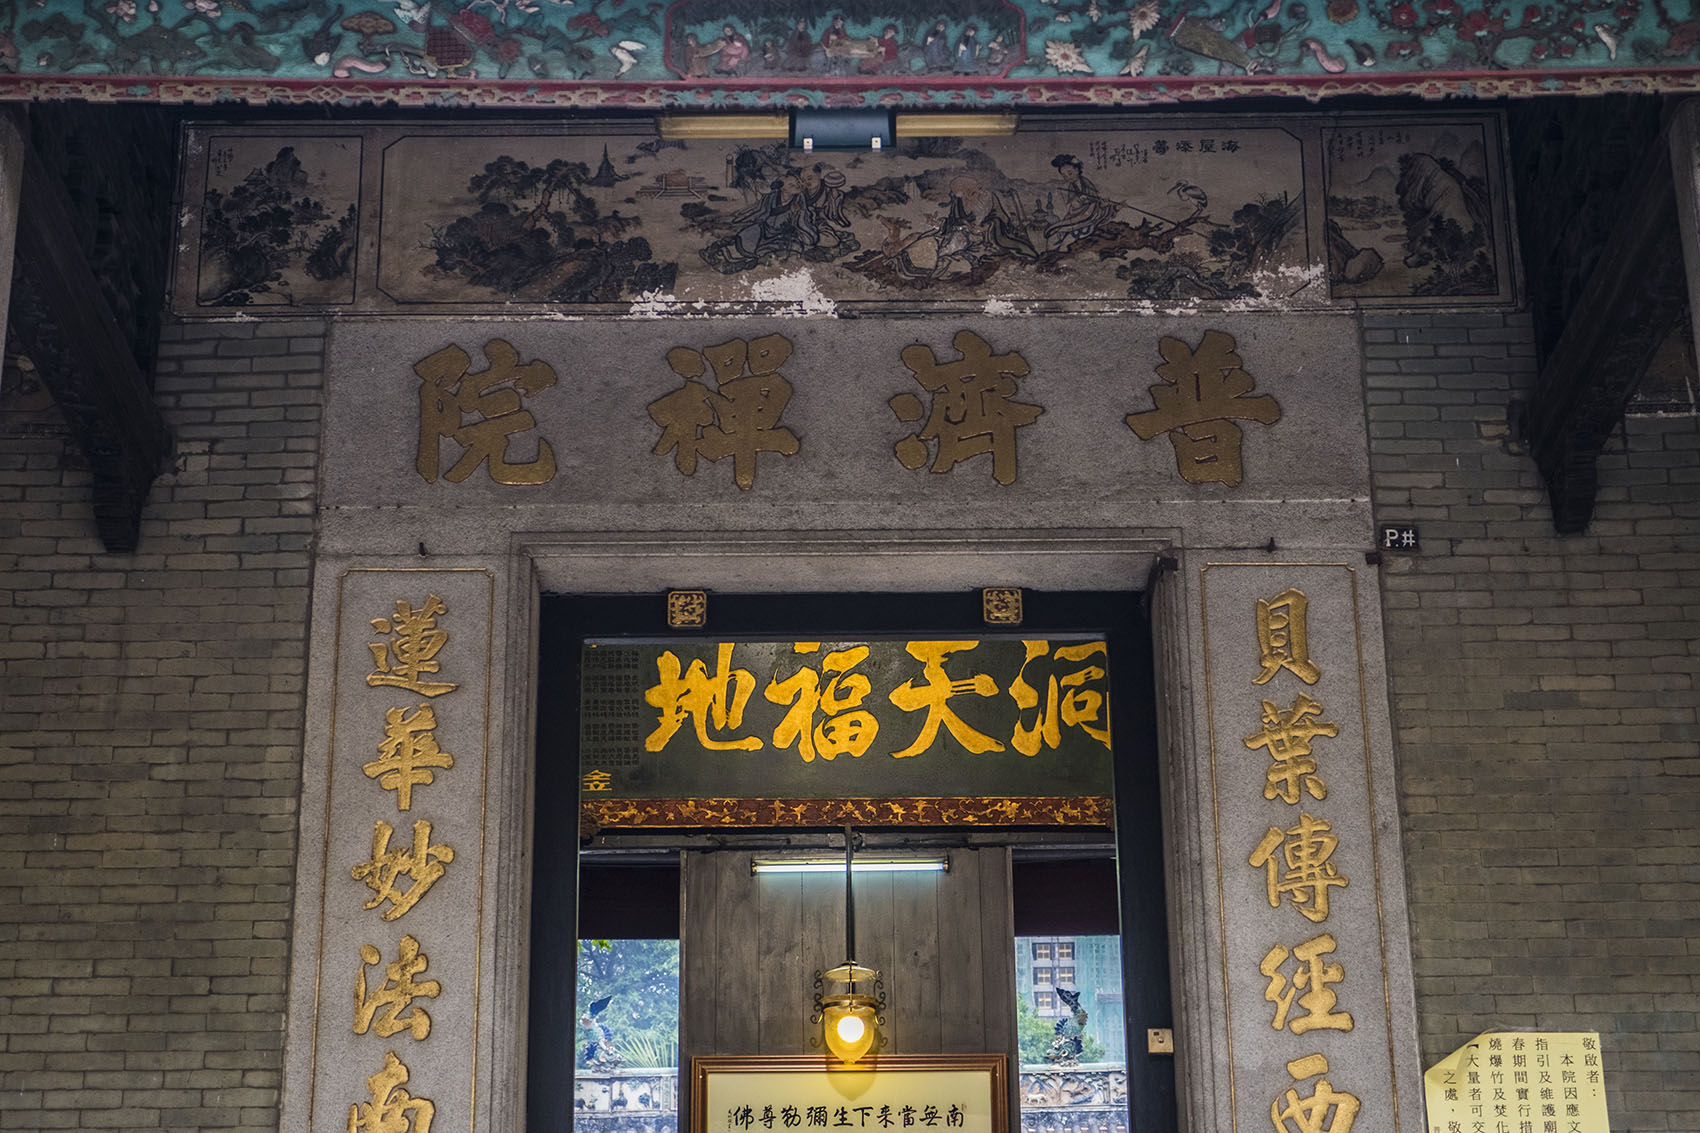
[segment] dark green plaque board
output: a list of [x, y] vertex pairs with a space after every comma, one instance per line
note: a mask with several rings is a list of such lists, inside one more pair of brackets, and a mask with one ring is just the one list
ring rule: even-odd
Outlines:
[[1108, 655], [1104, 641], [1090, 638], [956, 640], [587, 642], [582, 655], [580, 765], [586, 816], [598, 826], [819, 825], [845, 821], [938, 824], [1107, 824], [1111, 779]]

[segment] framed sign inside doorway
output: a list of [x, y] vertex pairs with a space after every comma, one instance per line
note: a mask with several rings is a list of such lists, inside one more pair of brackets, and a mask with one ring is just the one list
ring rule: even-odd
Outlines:
[[692, 1102], [689, 1133], [743, 1133], [747, 1131], [801, 1127], [956, 1129], [969, 1133], [1009, 1133], [1005, 1054], [999, 1053], [886, 1055], [854, 1069], [820, 1056], [705, 1056], [692, 1059]]

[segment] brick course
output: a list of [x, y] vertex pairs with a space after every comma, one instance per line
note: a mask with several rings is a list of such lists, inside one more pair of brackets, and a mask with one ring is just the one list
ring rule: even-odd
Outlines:
[[1506, 429], [1508, 400], [1532, 395], [1536, 362], [1529, 319], [1436, 315], [1364, 317], [1376, 521], [1420, 523], [1422, 553], [1388, 558], [1383, 583], [1422, 1046], [1426, 1066], [1487, 1028], [1601, 1031], [1614, 1129], [1700, 1130], [1700, 720], [1694, 687], [1700, 652], [1700, 418], [1631, 418], [1600, 462], [1599, 504], [1585, 535], [1556, 537], [1540, 476]]
[[66, 1128], [276, 1130], [302, 737], [305, 643], [325, 326], [294, 321], [166, 328], [157, 369], [156, 398], [176, 438], [176, 467], [153, 485], [137, 555], [107, 555], [94, 535], [86, 471], [72, 442], [52, 437], [9, 439], [0, 448], [0, 1131]]
[[[290, 321], [166, 328], [156, 392], [176, 437], [177, 467], [154, 486], [137, 556], [106, 556], [93, 533], [87, 477], [61, 438], [10, 439], [0, 451], [0, 1131], [68, 1128], [275, 1129], [291, 904], [324, 325]], [[1614, 1128], [1700, 1130], [1700, 727], [1694, 683], [1700, 652], [1700, 425], [1695, 419], [1631, 420], [1601, 464], [1600, 505], [1587, 535], [1557, 538], [1533, 464], [1510, 440], [1506, 404], [1533, 386], [1534, 352], [1526, 316], [1365, 316], [1363, 334], [1377, 521], [1420, 523], [1423, 552], [1386, 560], [1383, 587], [1425, 1065], [1490, 1026], [1600, 1030], [1604, 1035]]]

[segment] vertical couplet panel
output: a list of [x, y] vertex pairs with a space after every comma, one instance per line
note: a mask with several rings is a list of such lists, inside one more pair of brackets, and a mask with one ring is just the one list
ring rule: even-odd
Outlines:
[[1190, 1024], [1219, 1032], [1228, 1062], [1229, 1123], [1234, 1133], [1395, 1133], [1420, 1125], [1410, 973], [1382, 655], [1373, 594], [1350, 563], [1204, 563], [1198, 581], [1217, 931], [1213, 947], [1222, 996]]
[[291, 1015], [287, 1125], [309, 1133], [414, 1126], [474, 1132], [480, 1124], [479, 1054], [488, 1056], [486, 859], [494, 676], [495, 578], [488, 569], [348, 569], [320, 591], [318, 609], [333, 611], [334, 632], [319, 658], [312, 698], [324, 716], [306, 760], [293, 986], [298, 990]]

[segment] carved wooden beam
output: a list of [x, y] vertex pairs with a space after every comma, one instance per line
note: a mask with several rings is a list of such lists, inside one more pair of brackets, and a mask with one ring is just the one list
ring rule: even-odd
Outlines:
[[93, 474], [93, 511], [100, 536], [108, 552], [131, 553], [137, 546], [141, 513], [152, 481], [170, 452], [170, 436], [132, 352], [101, 292], [76, 236], [63, 188], [31, 151], [26, 151], [10, 305], [11, 327], [76, 437]]
[[1585, 530], [1591, 518], [1597, 491], [1596, 460], [1659, 345], [1688, 315], [1688, 299], [1668, 145], [1661, 138], [1630, 183], [1642, 186], [1638, 196], [1621, 214], [1543, 370], [1522, 424], [1525, 439], [1546, 483], [1556, 531], [1567, 535]]

